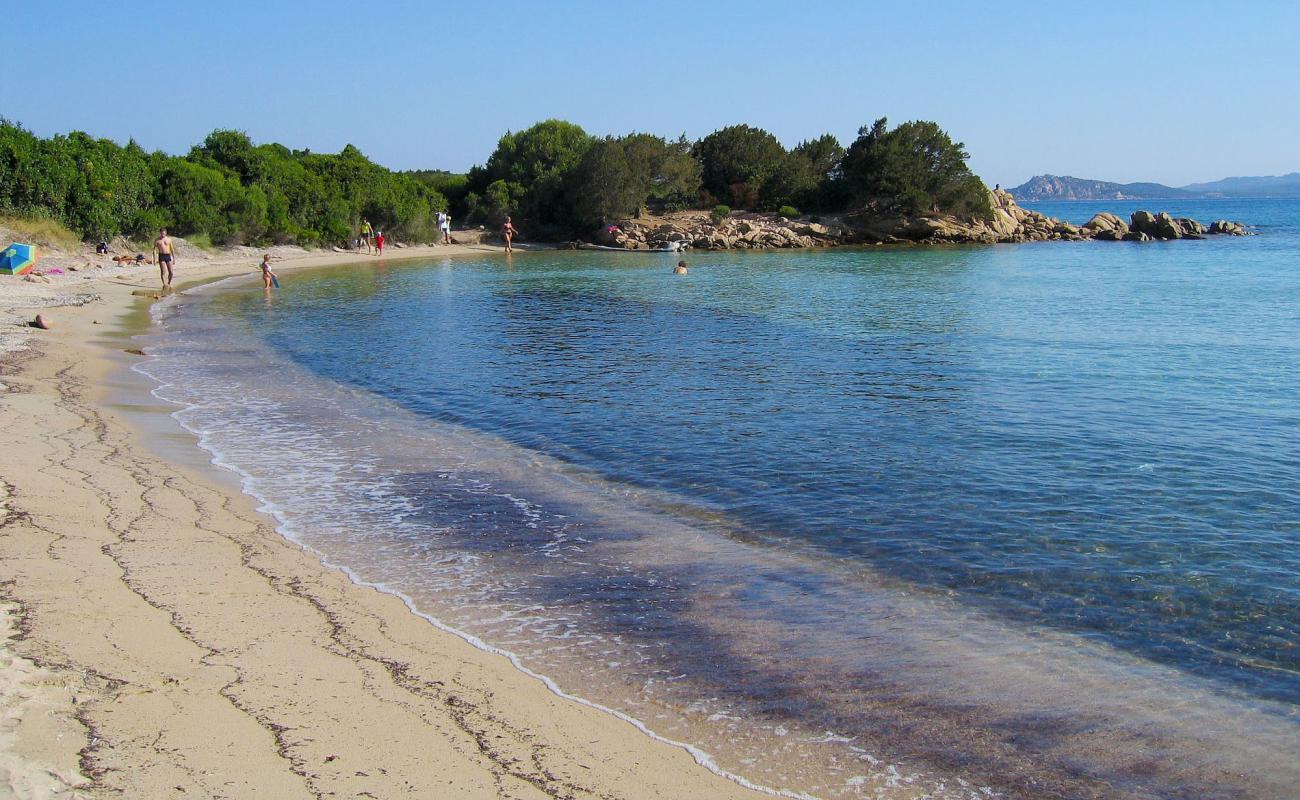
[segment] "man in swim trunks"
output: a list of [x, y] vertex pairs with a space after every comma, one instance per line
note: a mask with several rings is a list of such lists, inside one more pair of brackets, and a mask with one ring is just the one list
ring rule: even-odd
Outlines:
[[155, 241], [154, 255], [160, 270], [160, 278], [164, 289], [172, 288], [173, 270], [176, 258], [174, 244], [168, 235], [167, 231], [164, 227]]

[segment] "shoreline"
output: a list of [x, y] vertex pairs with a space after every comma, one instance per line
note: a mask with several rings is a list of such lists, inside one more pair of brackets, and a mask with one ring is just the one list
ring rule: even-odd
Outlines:
[[[806, 797], [798, 791], [823, 793], [822, 776], [838, 775], [838, 769], [825, 769], [806, 754], [794, 762], [787, 757], [764, 758], [756, 764], [737, 758], [737, 753], [710, 737], [684, 732], [663, 722], [655, 715], [611, 701], [608, 693], [603, 695], [594, 690], [592, 684], [574, 681], [575, 674], [551, 670], [554, 665], [538, 665], [526, 649], [516, 650], [525, 663], [534, 665], [535, 672], [511, 658], [512, 654], [485, 644], [485, 641], [504, 641], [471, 625], [455, 627], [463, 622], [454, 615], [445, 616], [436, 604], [426, 605], [427, 598], [414, 589], [406, 595], [401, 582], [388, 582], [385, 576], [367, 573], [359, 564], [346, 558], [329, 559], [328, 548], [308, 550], [296, 542], [294, 525], [278, 511], [262, 514], [256, 510], [265, 503], [267, 508], [275, 509], [275, 499], [239, 481], [250, 476], [236, 468], [228, 472], [216, 459], [219, 450], [200, 449], [195, 432], [206, 431], [203, 425], [185, 431], [184, 419], [170, 417], [175, 407], [166, 399], [167, 393], [150, 394], [149, 386], [156, 385], [140, 373], [147, 370], [129, 368], [144, 363], [128, 353], [140, 345], [129, 340], [132, 330], [142, 331], [154, 317], [145, 310], [156, 292], [150, 289], [142, 294], [132, 284], [119, 285], [110, 281], [108, 286], [90, 286], [102, 289], [112, 296], [81, 306], [64, 309], [43, 306], [55, 324], [53, 332], [25, 329], [26, 334], [49, 342], [12, 360], [0, 359], [0, 382], [13, 382], [16, 394], [43, 390], [53, 400], [47, 405], [35, 400], [23, 407], [47, 409], [51, 415], [71, 415], [72, 419], [66, 420], [68, 427], [80, 420], [80, 426], [51, 434], [45, 427], [24, 441], [36, 449], [62, 447], [53, 456], [32, 459], [38, 474], [27, 488], [31, 493], [44, 494], [53, 478], [59, 478], [50, 494], [65, 486], [70, 490], [69, 500], [41, 498], [40, 515], [28, 533], [43, 534], [54, 540], [45, 542], [45, 560], [40, 563], [52, 571], [64, 568], [60, 558], [75, 539], [100, 536], [93, 544], [79, 547], [76, 553], [87, 562], [98, 556], [108, 557], [105, 575], [79, 577], [75, 582], [79, 584], [111, 580], [115, 568], [121, 575], [118, 579], [148, 605], [162, 593], [164, 599], [154, 607], [155, 616], [159, 612], [181, 620], [185, 627], [173, 623], [172, 627], [192, 647], [200, 647], [209, 653], [200, 652], [197, 659], [205, 674], [196, 668], [179, 676], [176, 670], [165, 676], [188, 688], [209, 689], [224, 679], [215, 690], [221, 700], [234, 707], [234, 718], [249, 717], [260, 726], [268, 718], [266, 708], [306, 716], [309, 712], [295, 707], [302, 702], [328, 705], [319, 713], [327, 715], [326, 733], [347, 743], [331, 753], [311, 750], [315, 743], [299, 739], [320, 739], [313, 726], [274, 722], [284, 730], [271, 730], [270, 748], [283, 758], [306, 749], [310, 753], [300, 773], [290, 770], [311, 792], [321, 795], [329, 792], [345, 796], [371, 796], [378, 790], [360, 787], [354, 795], [346, 774], [327, 774], [333, 763], [343, 758], [359, 766], [356, 777], [374, 777], [367, 764], [388, 758], [409, 758], [413, 764], [426, 756], [413, 746], [397, 751], [393, 746], [357, 750], [351, 728], [354, 703], [339, 700], [339, 694], [329, 693], [333, 689], [312, 662], [320, 658], [341, 657], [347, 660], [361, 659], [363, 697], [376, 684], [393, 683], [401, 700], [391, 701], [387, 695], [379, 701], [411, 708], [433, 704], [433, 712], [447, 711], [453, 717], [442, 729], [471, 736], [477, 743], [490, 738], [489, 745], [496, 744], [494, 736], [503, 735], [518, 748], [508, 755], [521, 763], [525, 749], [530, 753], [539, 741], [563, 766], [574, 751], [572, 739], [555, 743], [553, 729], [545, 725], [537, 732], [530, 726], [539, 718], [549, 722], [547, 711], [527, 716], [526, 725], [513, 727], [505, 735], [479, 724], [461, 727], [453, 712], [461, 710], [459, 702], [451, 710], [452, 698], [469, 697], [471, 691], [483, 690], [489, 698], [512, 707], [537, 701], [532, 693], [541, 692], [562, 703], [567, 702], [618, 716], [636, 727], [636, 718], [646, 720], [669, 738], [700, 743], [716, 758], [716, 764], [770, 786], [788, 787], [788, 792], [767, 791], [778, 796]], [[1059, 651], [1068, 661], [1057, 660], [1041, 677], [1026, 675], [1014, 683], [1013, 703], [991, 702], [998, 698], [985, 694], [978, 706], [982, 713], [971, 715], [961, 711], [973, 700], [969, 688], [963, 688], [960, 695], [945, 695], [946, 688], [981, 686], [994, 691], [1006, 684], [1007, 663], [997, 666], [995, 656], [981, 656], [990, 660], [983, 668], [986, 678], [972, 683], [947, 679], [939, 671], [922, 680], [916, 687], [918, 701], [928, 707], [935, 703], [959, 713], [940, 715], [931, 721], [940, 724], [916, 741], [934, 741], [935, 734], [947, 733], [953, 741], [988, 744], [988, 733], [1001, 725], [999, 720], [1018, 718], [1016, 714], [1041, 714], [1062, 721], [1071, 732], [1059, 745], [1059, 754], [1074, 754], [1067, 756], [1067, 765], [1077, 758], [1103, 768], [1101, 774], [1076, 774], [1072, 768], [1064, 771], [1083, 782], [1058, 786], [1052, 780], [1041, 780], [1052, 776], [1048, 767], [1041, 774], [1037, 770], [1016, 768], [1014, 760], [993, 769], [1007, 769], [1007, 774], [1017, 777], [1006, 789], [1023, 788], [1035, 784], [1041, 789], [1052, 786], [1067, 795], [1071, 788], [1083, 791], [1085, 785], [1097, 788], [1089, 779], [1107, 780], [1111, 768], [1130, 775], [1142, 775], [1157, 767], [1143, 764], [1136, 753], [1148, 747], [1166, 748], [1190, 756], [1191, 766], [1184, 762], [1158, 766], [1162, 773], [1168, 768], [1171, 785], [1186, 776], [1199, 776], [1209, 780], [1209, 773], [1219, 774], [1224, 771], [1246, 776], [1252, 750], [1269, 757], [1266, 739], [1283, 741], [1274, 725], [1244, 724], [1241, 730], [1259, 734], [1258, 749], [1248, 741], [1229, 754], [1213, 754], [1198, 745], [1197, 724], [1210, 727], [1230, 717], [1233, 703], [1214, 699], [1217, 693], [1190, 699], [1182, 682], [1172, 682], [1163, 690], [1160, 685], [1167, 682], [1155, 679], [1150, 665], [1135, 664], [1131, 673], [1123, 663], [1113, 665], [1114, 659], [1105, 653], [1100, 660], [1079, 659], [1075, 646]], [[188, 755], [172, 744], [175, 732], [129, 719], [124, 724], [136, 727], [128, 728], [132, 746], [141, 743], [136, 740], [158, 737], [152, 745], [139, 748], [140, 759], [125, 766], [109, 761], [107, 767], [99, 766], [95, 740], [122, 739], [121, 730], [109, 731], [103, 725], [92, 724], [96, 720], [90, 715], [82, 715], [74, 700], [70, 712], [65, 709], [40, 713], [53, 719], [71, 719], [71, 728], [49, 739], [72, 741], [78, 748], [57, 768], [39, 759], [16, 762], [20, 776], [66, 775], [66, 781], [57, 785], [62, 794], [51, 792], [48, 796], [100, 796], [95, 791], [117, 794], [117, 784], [106, 784], [108, 788], [87, 783], [98, 769], [110, 780], [119, 774], [167, 767], [172, 750]], [[89, 660], [53, 661], [38, 651], [18, 653], [35, 657], [22, 660], [14, 656], [13, 648], [6, 649], [1, 641], [0, 649], [12, 674], [20, 677], [9, 683], [0, 683], [0, 705], [8, 711], [19, 704], [10, 701], [34, 696], [47, 705], [64, 702], [62, 695], [47, 691], [51, 684], [80, 698], [92, 697], [92, 687], [104, 692], [95, 699], [104, 710], [124, 703], [144, 703], [139, 694], [158, 695], [157, 704], [171, 701], [172, 684], [122, 679], [123, 670], [94, 667], [89, 673], [83, 667]], [[487, 677], [487, 689], [467, 676], [461, 660], [446, 658], [435, 665], [429, 660], [433, 655], [421, 646], [416, 658], [407, 658], [408, 650], [399, 649], [410, 642], [406, 638], [396, 644], [388, 633], [396, 623], [390, 622], [388, 615], [419, 617], [401, 624], [415, 623], [411, 631], [422, 629], [424, 634], [411, 633], [410, 636], [435, 649], [440, 647], [437, 638], [451, 632], [462, 643], [477, 648], [478, 658], [503, 663], [505, 657], [515, 661], [502, 667], [519, 679], [522, 671], [522, 695], [491, 676]], [[878, 796], [917, 796], [915, 792], [922, 791], [917, 781], [928, 776], [913, 772], [909, 761], [914, 752], [905, 752], [900, 761], [891, 745], [900, 740], [887, 736], [885, 740], [874, 740], [862, 753], [884, 756], [890, 770], [896, 762], [904, 766], [909, 785], [905, 789], [888, 782], [898, 772], [866, 771], [844, 785], [852, 797], [874, 787], [867, 776], [881, 777], [890, 790]], [[633, 772], [619, 773], [597, 790], [575, 791], [570, 784], [550, 784], [541, 788], [535, 781], [520, 779], [540, 790], [535, 796], [618, 796], [618, 797], [665, 796], [691, 796], [679, 793], [677, 789], [645, 788]], [[971, 628], [970, 622], [979, 620], [961, 613], [959, 616], [938, 615], [954, 627], [951, 635], [941, 635], [939, 641], [959, 641], [961, 632], [985, 631], [974, 635], [987, 641], [1003, 641], [1015, 630], [996, 626]], [[89, 496], [98, 504], [107, 499], [102, 531], [84, 531], [89, 526], [62, 519], [68, 508], [75, 508], [79, 502], [72, 498]], [[127, 644], [136, 649], [131, 667], [155, 654], [149, 646], [123, 634], [103, 633], [105, 640], [110, 641], [108, 658], [127, 658]], [[256, 632], [237, 629], [246, 624], [241, 616], [248, 597], [254, 597], [249, 606], [261, 624], [263, 618], [276, 616], [278, 610], [297, 604], [307, 606], [307, 614], [286, 615], [285, 624], [260, 627]], [[247, 269], [247, 257], [232, 257], [228, 273], [214, 266], [206, 276], [195, 280], [196, 285], [204, 279], [218, 281], [224, 274], [242, 278], [241, 286], [256, 286], [256, 273]], [[93, 604], [88, 609], [83, 598], [81, 605], [70, 602], [58, 607], [75, 620], [100, 620], [109, 610]], [[11, 550], [0, 549], [7, 570], [0, 571], [0, 603], [9, 596], [14, 581]], [[1141, 742], [1141, 747], [1128, 751], [1112, 751], [1103, 744], [1103, 737], [1127, 733], [1135, 735], [1133, 742]], [[251, 585], [273, 584], [280, 596], [263, 604], [247, 590], [250, 581], [239, 581], [252, 571]], [[320, 588], [318, 573], [330, 573], [351, 587], [350, 594], [340, 589], [337, 598]], [[1274, 765], [1271, 778], [1266, 774], [1251, 781], [1252, 786], [1282, 785], [1294, 771]], [[295, 268], [313, 268], [339, 262], [339, 254], [323, 254], [323, 258], [298, 261], [280, 268], [289, 274]], [[351, 595], [358, 593], [362, 599], [378, 591], [397, 603], [389, 602], [381, 614]], [[632, 732], [640, 744], [626, 743], [627, 748], [640, 753], [640, 748], [661, 746], [652, 741], [657, 735], [642, 726], [641, 732]], [[216, 774], [226, 764], [204, 762], [196, 768], [191, 760], [175, 768], [182, 773], [198, 772]], [[1133, 676], [1148, 676], [1139, 682], [1158, 694], [1145, 698], [1143, 692], [1116, 694], [1116, 688], [1131, 686]], [[270, 697], [254, 695], [257, 699], [251, 704], [245, 695], [258, 681], [244, 679], [248, 673], [271, 687]], [[417, 786], [420, 790], [442, 785], [442, 782], [428, 783], [427, 774], [405, 772], [406, 786]], [[553, 766], [547, 772], [579, 785], [572, 775], [604, 780], [608, 773], [601, 769], [600, 775], [592, 776], [587, 771], [564, 773]], [[1040, 650], [1045, 640], [1042, 631], [1029, 631], [1023, 646], [1011, 650]], [[32, 616], [28, 606], [13, 605], [14, 624], [25, 630]], [[290, 666], [274, 675], [258, 670], [270, 669], [260, 659], [283, 656]], [[773, 771], [793, 762], [805, 767], [798, 780], [783, 780], [787, 776]], [[1094, 673], [1092, 667], [1110, 664], [1123, 673], [1119, 682]], [[718, 768], [703, 751], [691, 750], [684, 768], [699, 771], [690, 764], [691, 756], [707, 767]], [[484, 784], [457, 784], [456, 796], [478, 796]], [[168, 547], [168, 537], [173, 535], [167, 526], [179, 518], [184, 540]], [[691, 790], [708, 797], [757, 796], [755, 793], [727, 794], [707, 788]], [[212, 796], [227, 796], [214, 784], [193, 785], [186, 791], [215, 793]], [[986, 770], [977, 785], [1004, 787], [997, 775]], [[1179, 719], [1165, 719], [1160, 709], [1188, 704]], [[148, 529], [149, 541], [138, 541], [129, 526], [143, 523]], [[883, 603], [871, 602], [867, 608], [876, 608], [872, 615], [853, 615], [854, 619], [865, 619], [883, 610], [885, 617], [893, 616]], [[18, 431], [5, 431], [0, 446], [10, 453]], [[1084, 704], [1059, 698], [1080, 693], [1087, 697], [1108, 698]], [[137, 380], [143, 387], [115, 388], [114, 377]], [[0, 728], [0, 756], [18, 749], [6, 741], [4, 729]], [[0, 314], [16, 312], [4, 307], [4, 289], [16, 285], [0, 280]], [[153, 416], [161, 423], [158, 426], [133, 424], [138, 416]], [[177, 609], [191, 592], [199, 592], [198, 604]], [[0, 465], [0, 478], [15, 482], [10, 464]], [[84, 676], [115, 683], [107, 688], [98, 685], [87, 687]], [[492, 762], [486, 767], [500, 788], [503, 774], [520, 777], [508, 772], [494, 772]], [[174, 567], [180, 574], [168, 584], [159, 571]], [[78, 634], [71, 626], [63, 639], [54, 643], [66, 647]], [[166, 788], [163, 784], [140, 787], [139, 783], [130, 788], [149, 793]], [[136, 411], [142, 393], [152, 399], [152, 407]], [[1091, 664], [1089, 668], [1072, 678], [1072, 669], [1067, 668], [1077, 663]], [[980, 749], [964, 747], [952, 749], [970, 759]], [[462, 748], [451, 756], [438, 756], [444, 760], [467, 753], [470, 745], [462, 737]], [[495, 722], [507, 716], [491, 705], [487, 713]], [[427, 668], [416, 680], [408, 680], [411, 666]], [[224, 606], [205, 615], [204, 602], [221, 602]], [[0, 535], [0, 548], [9, 548], [13, 543], [7, 531]], [[215, 678], [211, 668], [219, 667], [234, 671], [235, 679], [219, 673]], [[173, 646], [157, 651], [174, 662], [176, 649]], [[277, 652], [281, 639], [291, 640], [290, 653]], [[576, 763], [588, 771], [596, 759], [582, 757]], [[601, 743], [577, 739], [578, 753], [591, 752], [582, 746]], [[30, 560], [35, 563], [39, 558], [39, 541], [31, 546]], [[498, 789], [496, 795], [488, 795], [483, 788], [483, 796], [529, 796]], [[341, 260], [363, 264], [371, 260], [363, 255]], [[380, 725], [379, 739], [399, 729]], [[638, 781], [636, 791], [647, 791], [649, 795], [627, 790], [627, 781]], [[389, 792], [378, 796], [401, 794], [396, 782], [388, 786]], [[964, 671], [978, 665], [967, 657], [961, 661]], [[187, 384], [174, 378], [164, 379], [162, 386]], [[215, 551], [226, 551], [224, 559], [206, 559]], [[182, 402], [203, 404], [203, 393]], [[330, 561], [357, 567], [357, 573], [346, 567], [330, 567]], [[501, 264], [500, 260], [478, 262], [480, 268]], [[573, 697], [555, 684], [583, 694], [583, 698]], [[295, 554], [284, 559], [274, 557], [281, 549]], [[1105, 715], [1110, 722], [1099, 727], [1096, 723], [1098, 715]], [[451, 260], [440, 261], [439, 270], [450, 270]], [[575, 736], [587, 738], [587, 727], [580, 726]], [[367, 527], [355, 523], [348, 528], [353, 531], [365, 531]], [[1152, 705], [1152, 700], [1178, 698], [1179, 703], [1158, 702]], [[1058, 754], [1055, 747], [1039, 754], [1046, 757]], [[905, 704], [889, 703], [881, 707], [903, 709]], [[44, 580], [37, 569], [27, 579]], [[611, 709], [627, 709], [631, 716], [620, 715]], [[434, 256], [448, 254], [448, 249], [438, 247]], [[196, 548], [199, 551], [190, 561], [188, 548]], [[0, 403], [16, 398], [0, 393]], [[826, 728], [826, 736], [839, 731], [835, 726]], [[142, 587], [152, 590], [148, 597], [136, 589]], [[452, 678], [440, 670], [450, 664]], [[423, 727], [411, 735], [424, 736], [427, 733]], [[117, 308], [115, 316], [105, 312], [106, 307]], [[226, 291], [225, 287], [214, 286], [211, 293]], [[635, 754], [631, 757], [639, 766], [643, 759]], [[197, 738], [200, 735], [192, 728], [187, 735]], [[97, 319], [108, 324], [89, 327]], [[338, 728], [346, 728], [344, 737], [338, 737]], [[971, 775], [964, 769], [957, 770], [964, 778]], [[267, 561], [275, 562], [274, 570], [265, 567]], [[57, 420], [44, 420], [43, 425], [52, 426]], [[117, 482], [125, 471], [129, 480]], [[152, 514], [154, 504], [161, 506], [157, 514]], [[27, 511], [26, 505], [15, 506], [20, 512]], [[302, 676], [296, 674], [296, 668], [302, 663]], [[1134, 707], [1131, 721], [1126, 708]], [[421, 714], [427, 724], [431, 713]], [[264, 755], [265, 742], [256, 755]], [[213, 491], [211, 495], [203, 495], [203, 488]], [[209, 571], [222, 571], [215, 577], [208, 574]], [[414, 259], [427, 259], [427, 255], [415, 255]], [[311, 759], [323, 756], [320, 765]], [[241, 643], [237, 637], [243, 635], [248, 641]], [[519, 681], [510, 682], [510, 687], [520, 686]], [[179, 793], [164, 796], [194, 796]], [[278, 522], [267, 522], [273, 514]], [[413, 699], [399, 693], [416, 694]], [[741, 791], [732, 783], [730, 791]], [[787, 737], [784, 728], [777, 736]], [[180, 300], [191, 305], [195, 299]], [[240, 550], [236, 557], [229, 548]], [[512, 724], [520, 715], [507, 719]], [[381, 265], [374, 274], [384, 273]], [[23, 678], [32, 673], [41, 677]], [[240, 429], [244, 425], [232, 417]], [[256, 725], [246, 739], [256, 733]], [[235, 760], [248, 756], [241, 752]], [[481, 765], [471, 765], [471, 773]], [[43, 288], [56, 294], [54, 287]], [[80, 354], [72, 347], [89, 352]], [[19, 644], [27, 642], [20, 634]], [[477, 702], [483, 695], [471, 696]], [[763, 652], [759, 646], [751, 652]], [[527, 744], [515, 738], [519, 734]], [[8, 767], [0, 763], [0, 772]], [[170, 442], [163, 440], [174, 433]], [[252, 792], [253, 784], [244, 785]], [[212, 631], [219, 624], [224, 629]], [[38, 596], [35, 605], [44, 601]], [[1076, 713], [1085, 708], [1088, 714]], [[786, 574], [784, 568], [774, 572]], [[272, 541], [283, 547], [272, 547]], [[428, 628], [441, 628], [430, 633]], [[8, 517], [1, 517], [8, 526]]]
[[[154, 434], [134, 427], [106, 401], [131, 312], [151, 297], [135, 278], [157, 276], [147, 264], [104, 279], [65, 281], [14, 296], [1, 284], [2, 314], [12, 324], [41, 310], [53, 323], [52, 331], [23, 331], [26, 348], [3, 356], [1, 402], [13, 420], [0, 435], [0, 448], [17, 456], [4, 464], [0, 588], [14, 634], [2, 644], [7, 668], [0, 698], [10, 723], [0, 729], [8, 785], [40, 789], [52, 797], [149, 796], [373, 796], [419, 795], [445, 786], [457, 796], [768, 797], [701, 766], [702, 753], [654, 739], [647, 729], [584, 701], [563, 699], [537, 677], [414, 614], [402, 598], [363, 586], [281, 537], [249, 497], [189, 466], [170, 462], [145, 443]], [[177, 278], [183, 287], [253, 271], [242, 253], [189, 269], [180, 261]], [[372, 256], [329, 253], [281, 261], [276, 271], [372, 260]], [[390, 260], [499, 251], [470, 247], [433, 247], [396, 250]]]

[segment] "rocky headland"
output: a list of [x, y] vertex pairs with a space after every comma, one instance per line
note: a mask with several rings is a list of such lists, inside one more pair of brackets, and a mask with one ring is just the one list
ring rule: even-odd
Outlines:
[[902, 244], [1013, 243], [1037, 241], [1141, 241], [1203, 238], [1208, 235], [1250, 235], [1244, 224], [1220, 219], [1208, 225], [1164, 212], [1137, 211], [1126, 221], [1111, 213], [1099, 213], [1083, 225], [1075, 225], [1019, 206], [1008, 191], [998, 189], [991, 192], [992, 218], [984, 219], [943, 215], [893, 215], [867, 211], [792, 219], [772, 214], [736, 212], [719, 219], [698, 211], [621, 220], [599, 231], [591, 240], [597, 245], [633, 250], [664, 249], [764, 249], [822, 247], [857, 244]]
[[1009, 190], [1013, 197], [1020, 201], [1071, 200], [1131, 200], [1186, 199], [1202, 196], [1194, 192], [1153, 182], [1122, 183], [1045, 174], [1033, 177], [1024, 183]]

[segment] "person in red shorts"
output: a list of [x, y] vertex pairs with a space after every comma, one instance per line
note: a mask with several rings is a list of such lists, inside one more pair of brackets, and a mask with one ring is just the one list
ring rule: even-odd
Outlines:
[[376, 254], [380, 256], [382, 255], [383, 248], [385, 241], [385, 237], [382, 232], [376, 232], [374, 239], [377, 253]]

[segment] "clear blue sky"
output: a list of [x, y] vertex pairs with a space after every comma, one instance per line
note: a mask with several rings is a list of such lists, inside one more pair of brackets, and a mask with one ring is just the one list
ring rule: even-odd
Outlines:
[[860, 126], [886, 115], [893, 125], [911, 119], [934, 119], [970, 150], [972, 168], [991, 184], [1014, 185], [1043, 172], [1118, 181], [1151, 180], [1176, 185], [1225, 177], [1300, 172], [1300, 4], [1278, 2], [908, 3], [858, 2], [503, 2], [499, 3], [218, 1], [203, 2], [13, 0], [4, 13], [8, 59], [0, 68], [0, 114], [44, 136], [76, 130], [180, 154], [218, 127], [245, 130], [254, 140], [334, 153], [350, 142], [387, 167], [463, 169], [486, 160], [500, 135], [552, 116], [570, 120], [599, 135], [642, 131], [694, 139], [740, 121], [768, 129], [788, 146], [830, 131], [847, 146]]

